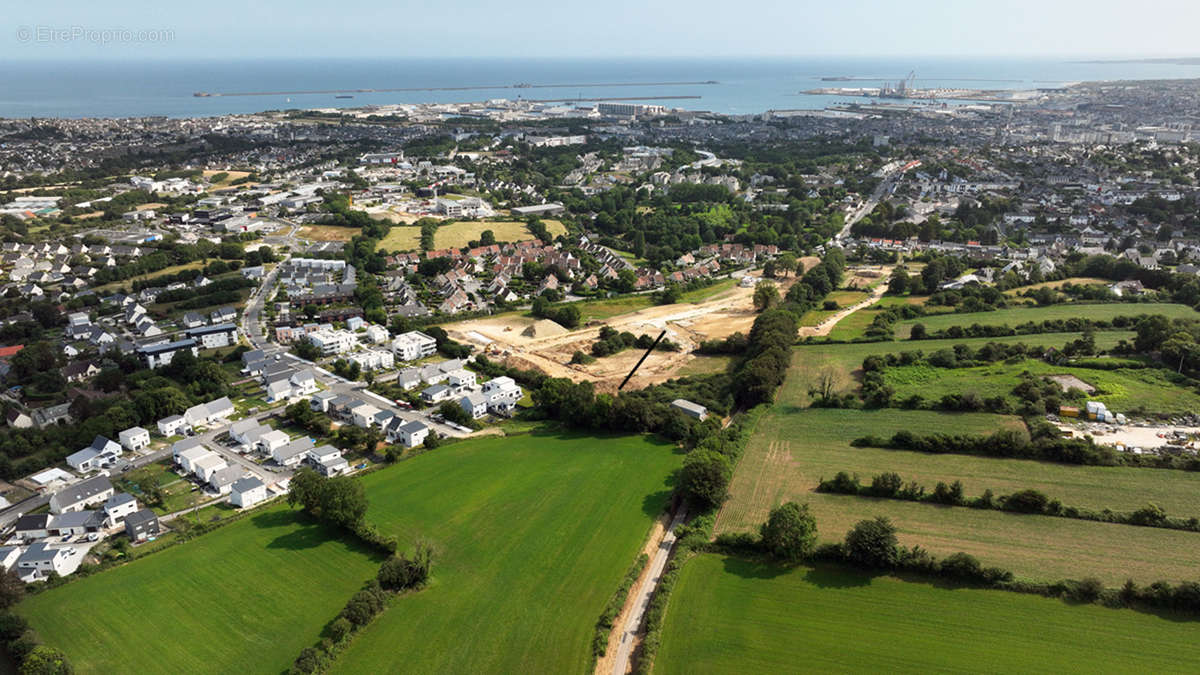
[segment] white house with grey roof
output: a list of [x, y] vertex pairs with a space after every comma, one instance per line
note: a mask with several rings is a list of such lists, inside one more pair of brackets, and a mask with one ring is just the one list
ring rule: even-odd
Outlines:
[[66, 459], [66, 463], [75, 470], [81, 472], [93, 471], [100, 468], [106, 463], [110, 462], [122, 454], [122, 449], [120, 445], [102, 436], [96, 436], [90, 446], [70, 455]]
[[249, 508], [266, 500], [267, 496], [266, 486], [257, 478], [250, 477], [240, 479], [232, 484], [230, 502], [241, 508]]
[[133, 496], [127, 493], [117, 493], [108, 498], [105, 502], [103, 508], [105, 514], [108, 528], [123, 524], [125, 518], [138, 510], [137, 501]]
[[135, 452], [149, 446], [150, 442], [150, 436], [149, 431], [141, 427], [136, 426], [119, 432], [119, 439], [121, 446], [130, 451]]
[[389, 442], [397, 443], [409, 448], [422, 444], [430, 432], [429, 427], [419, 420], [408, 421], [396, 416], [386, 430], [386, 435]]
[[314, 445], [313, 441], [309, 438], [305, 437], [300, 437], [272, 451], [271, 456], [280, 466], [289, 467], [298, 465], [304, 459], [308, 452]]
[[182, 415], [173, 415], [168, 417], [158, 420], [157, 425], [160, 434], [167, 437], [182, 433], [184, 429], [191, 427]]
[[81, 510], [89, 506], [102, 503], [114, 494], [114, 489], [108, 477], [101, 475], [67, 487], [51, 496], [49, 504], [51, 513], [58, 514]]
[[49, 548], [45, 542], [39, 542], [30, 546], [18, 559], [16, 565], [18, 573], [24, 581], [34, 581], [46, 578], [52, 572], [62, 576], [69, 574], [69, 555], [71, 549], [63, 548]]

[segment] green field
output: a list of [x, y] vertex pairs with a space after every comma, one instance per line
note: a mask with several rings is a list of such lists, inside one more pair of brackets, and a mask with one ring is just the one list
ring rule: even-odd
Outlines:
[[717, 532], [754, 531], [774, 506], [790, 499], [811, 504], [822, 541], [838, 541], [857, 520], [886, 514], [896, 523], [902, 545], [919, 545], [939, 556], [965, 550], [989, 564], [1011, 569], [1017, 576], [1045, 581], [1094, 575], [1115, 586], [1131, 576], [1143, 584], [1162, 579], [1176, 581], [1195, 577], [1194, 551], [1200, 543], [1200, 535], [1188, 532], [886, 500], [815, 493], [816, 484], [840, 471], [857, 472], [866, 483], [876, 474], [892, 471], [932, 489], [936, 482], [960, 480], [971, 497], [990, 489], [999, 495], [1033, 487], [1073, 507], [1132, 511], [1152, 501], [1176, 517], [1200, 516], [1200, 475], [1190, 472], [1109, 467], [1087, 467], [959, 455], [934, 455], [892, 450], [850, 447], [851, 440], [868, 434], [886, 436], [903, 429], [921, 432], [982, 434], [1021, 424], [1017, 417], [888, 409], [875, 411], [804, 409], [783, 398], [759, 423], [730, 485], [731, 496], [718, 515]]
[[733, 360], [733, 356], [696, 356], [694, 359], [688, 362], [675, 373], [680, 377], [684, 377], [727, 372]]
[[824, 300], [837, 302], [838, 309], [833, 310], [815, 309], [805, 313], [801, 319], [800, 326], [817, 326], [823, 321], [843, 310], [863, 301], [870, 296], [867, 292], [853, 290], [840, 290], [830, 293]]
[[1034, 375], [1073, 375], [1098, 390], [1087, 399], [1104, 402], [1111, 410], [1120, 412], [1139, 409], [1154, 413], [1183, 414], [1200, 410], [1200, 396], [1192, 389], [1174, 384], [1168, 378], [1168, 372], [1157, 368], [1105, 370], [1056, 366], [1043, 361], [1030, 359], [1016, 364], [997, 363], [969, 368], [938, 368], [926, 365], [892, 367], [885, 370], [885, 381], [896, 390], [896, 396], [902, 399], [917, 393], [928, 400], [936, 400], [947, 394], [974, 392], [984, 398], [1004, 395], [1016, 404], [1017, 399], [1010, 393], [1020, 382], [1020, 374], [1027, 371]]
[[1073, 672], [1183, 673], [1200, 671], [1200, 648], [1194, 639], [1195, 623], [1192, 617], [1162, 616], [1094, 606], [1073, 606], [1057, 600], [1002, 591], [940, 587], [830, 567], [784, 569], [734, 558], [703, 554], [687, 562], [671, 598], [654, 667], [655, 673], [910, 672], [1068, 673]]
[[405, 672], [428, 673], [577, 673], [587, 671], [593, 627], [604, 605], [633, 560], [656, 515], [662, 511], [671, 488], [668, 478], [681, 461], [671, 446], [638, 437], [592, 437], [541, 432], [531, 435], [469, 441], [453, 445], [364, 477], [372, 504], [368, 518], [409, 545], [420, 538], [430, 541], [436, 550], [432, 586], [400, 599], [360, 635], [340, 658], [334, 671], [349, 673]]
[[987, 312], [943, 314], [903, 321], [896, 324], [896, 337], [903, 339], [909, 338], [913, 324], [922, 323], [930, 333], [953, 326], [988, 325], [1006, 325], [1013, 327], [1028, 322], [1073, 319], [1110, 320], [1118, 316], [1135, 316], [1143, 314], [1161, 314], [1171, 318], [1185, 318], [1200, 319], [1200, 313], [1185, 305], [1164, 303], [1133, 304], [1129, 303], [1089, 304], [1066, 303], [1044, 307], [1027, 307], [999, 310]]
[[[941, 349], [953, 348], [956, 344], [967, 344], [976, 349], [989, 342], [1006, 344], [1021, 343], [1028, 345], [1060, 347], [1079, 337], [1079, 333], [1053, 333], [995, 338], [972, 338], [894, 342], [801, 345], [795, 348], [789, 376], [780, 393], [779, 400], [798, 405], [808, 405], [808, 391], [824, 371], [833, 371], [838, 380], [839, 390], [847, 391], [858, 387], [855, 377], [860, 369], [863, 359], [870, 355], [885, 354], [919, 350], [929, 354]], [[1123, 331], [1103, 331], [1095, 334], [1097, 348], [1110, 349], [1123, 339], [1132, 341], [1134, 333]]]
[[64, 649], [78, 673], [153, 673], [251, 672], [276, 673], [287, 669], [299, 650], [314, 643], [325, 625], [360, 586], [378, 570], [378, 560], [355, 542], [347, 542], [328, 530], [283, 507], [273, 507], [190, 542], [127, 564], [30, 597], [17, 607], [48, 644]]

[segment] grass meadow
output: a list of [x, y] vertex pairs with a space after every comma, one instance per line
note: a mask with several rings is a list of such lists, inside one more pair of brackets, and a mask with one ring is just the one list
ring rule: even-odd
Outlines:
[[832, 567], [782, 567], [706, 553], [686, 562], [670, 601], [653, 672], [665, 675], [677, 673], [885, 672], [892, 673], [966, 672], [1081, 672], [1184, 673], [1200, 671], [1200, 647], [1193, 638], [1195, 618], [1107, 609], [1096, 605], [1073, 606], [1058, 600], [1003, 591], [944, 587]]
[[1087, 368], [1057, 366], [1038, 360], [1029, 359], [1016, 364], [998, 363], [968, 368], [940, 368], [924, 365], [890, 367], [884, 371], [885, 381], [896, 390], [896, 396], [902, 399], [917, 393], [928, 400], [936, 400], [945, 395], [973, 392], [984, 398], [1004, 395], [1016, 404], [1017, 399], [1010, 393], [1021, 381], [1020, 375], [1025, 371], [1037, 376], [1060, 375], [1074, 375], [1098, 390], [1086, 398], [1103, 402], [1112, 410], [1120, 412], [1137, 408], [1153, 413], [1193, 413], [1200, 409], [1200, 395], [1193, 389], [1172, 383], [1166, 371], [1157, 368], [1104, 370]]
[[[466, 247], [470, 241], [477, 241], [484, 230], [492, 230], [497, 242], [515, 242], [534, 238], [523, 221], [457, 221], [438, 228], [434, 241], [436, 249]], [[391, 228], [387, 237], [380, 242], [380, 247], [388, 251], [404, 251], [415, 250], [420, 247], [420, 227], [394, 224]], [[567, 232], [561, 221], [546, 219], [542, 221], [551, 235], [556, 237]]]
[[281, 505], [247, 517], [200, 538], [27, 598], [17, 608], [47, 643], [65, 651], [77, 673], [191, 673], [236, 672], [278, 673], [287, 669], [301, 649], [314, 643], [325, 626], [359, 587], [376, 573], [380, 559], [357, 544]]
[[986, 312], [941, 314], [903, 321], [896, 324], [896, 336], [900, 339], [909, 338], [913, 324], [922, 323], [930, 333], [953, 326], [988, 325], [1007, 325], [1013, 327], [1028, 322], [1040, 322], [1048, 320], [1064, 320], [1073, 318], [1099, 320], [1110, 320], [1119, 316], [1136, 316], [1144, 314], [1161, 314], [1171, 318], [1183, 318], [1200, 319], [1200, 313], [1185, 305], [1166, 303], [1116, 303], [1098, 304], [1067, 303], [1042, 307], [1020, 307]]
[[365, 477], [372, 506], [368, 517], [384, 531], [398, 535], [404, 547], [424, 538], [435, 547], [433, 580], [425, 590], [398, 598], [342, 655], [333, 671], [347, 673], [388, 672], [518, 672], [579, 673], [588, 670], [592, 630], [602, 608], [635, 557], [655, 517], [662, 512], [671, 489], [670, 477], [682, 460], [671, 446], [638, 437], [595, 437], [539, 432], [529, 435], [457, 443]]

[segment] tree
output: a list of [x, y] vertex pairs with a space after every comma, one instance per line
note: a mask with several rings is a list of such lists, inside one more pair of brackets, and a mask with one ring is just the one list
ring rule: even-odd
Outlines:
[[894, 269], [889, 281], [888, 290], [888, 294], [901, 295], [907, 292], [910, 287], [910, 281], [909, 276], [905, 268], [899, 266]]
[[703, 508], [707, 508], [719, 505], [725, 500], [732, 470], [727, 458], [718, 452], [702, 449], [696, 449], [691, 452], [684, 461], [681, 477], [681, 485], [684, 492], [693, 503]]
[[777, 269], [786, 276], [797, 271], [798, 260], [795, 254], [789, 251], [784, 251], [779, 257], [777, 263]]
[[346, 528], [351, 529], [360, 523], [365, 515], [368, 507], [368, 502], [362, 482], [347, 476], [341, 476], [326, 480], [322, 496], [322, 508], [323, 520]]
[[6, 609], [13, 606], [23, 598], [25, 593], [25, 585], [15, 570], [11, 570], [0, 576], [0, 609]]
[[894, 567], [899, 557], [896, 529], [886, 517], [877, 517], [860, 521], [846, 534], [845, 546], [848, 557], [854, 563], [864, 567], [885, 569]]
[[344, 617], [338, 617], [329, 625], [329, 633], [334, 642], [341, 642], [349, 635], [353, 628], [352, 624]]
[[753, 302], [757, 311], [761, 312], [771, 308], [778, 304], [780, 298], [777, 287], [774, 283], [767, 281], [761, 281], [756, 285], [753, 297]]
[[801, 505], [794, 502], [788, 502], [772, 510], [767, 521], [762, 524], [760, 531], [764, 546], [778, 559], [792, 562], [799, 561], [811, 553], [815, 546], [817, 533], [816, 522], [807, 505]]
[[488, 246], [496, 244], [496, 239], [493, 230], [487, 229], [482, 232], [480, 236], [480, 246]]
[[69, 675], [73, 670], [65, 654], [55, 648], [45, 645], [39, 645], [31, 650], [22, 662], [18, 672], [22, 675]]
[[923, 323], [917, 323], [912, 326], [910, 334], [910, 339], [917, 340], [925, 339], [927, 335], [927, 329]]

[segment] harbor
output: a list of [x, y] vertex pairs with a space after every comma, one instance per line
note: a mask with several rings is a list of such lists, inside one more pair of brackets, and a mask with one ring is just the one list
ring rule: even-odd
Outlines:
[[197, 91], [192, 96], [197, 97], [299, 96], [306, 95], [347, 95], [373, 93], [432, 92], [447, 92], [489, 90], [508, 90], [564, 88], [568, 89], [597, 88], [645, 87], [654, 86], [702, 86], [719, 84], [714, 80], [700, 81], [672, 82], [631, 82], [564, 84], [540, 84], [520, 83], [504, 85], [380, 88], [306, 90], [284, 91], [216, 92]]

